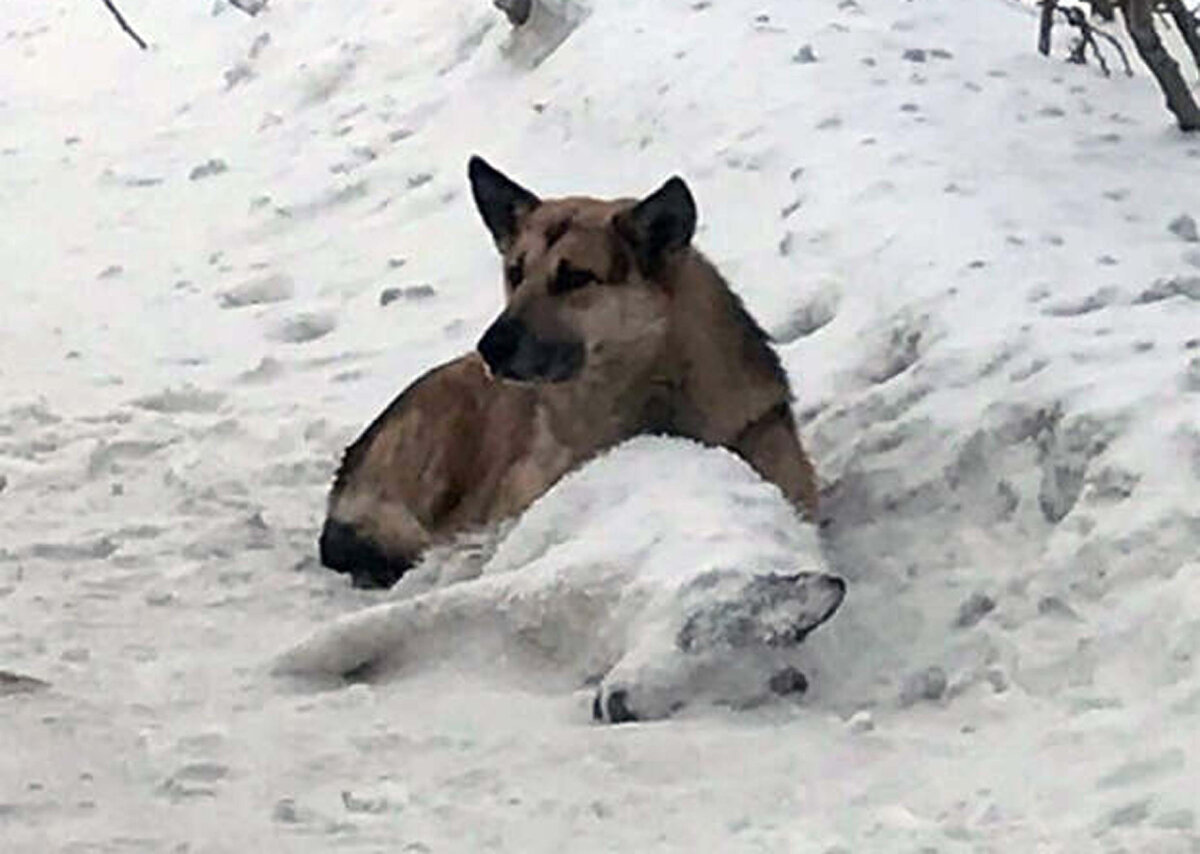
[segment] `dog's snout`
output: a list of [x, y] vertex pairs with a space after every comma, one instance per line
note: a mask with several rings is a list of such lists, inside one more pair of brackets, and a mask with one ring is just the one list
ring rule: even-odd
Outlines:
[[494, 372], [501, 372], [516, 354], [522, 337], [525, 333], [524, 325], [518, 320], [502, 317], [494, 322], [486, 331], [477, 345], [477, 350]]

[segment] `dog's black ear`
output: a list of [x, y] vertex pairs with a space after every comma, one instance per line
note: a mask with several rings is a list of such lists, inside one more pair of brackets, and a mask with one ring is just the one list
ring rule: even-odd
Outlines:
[[696, 225], [697, 211], [692, 194], [684, 181], [676, 176], [666, 181], [660, 188], [614, 219], [614, 227], [631, 245], [642, 273], [648, 277], [654, 277], [660, 272], [664, 261], [670, 253], [686, 247], [693, 237]]
[[511, 243], [516, 231], [519, 217], [538, 205], [540, 201], [536, 195], [517, 184], [476, 155], [471, 157], [468, 166], [468, 173], [474, 199], [478, 209], [498, 248], [503, 252]]

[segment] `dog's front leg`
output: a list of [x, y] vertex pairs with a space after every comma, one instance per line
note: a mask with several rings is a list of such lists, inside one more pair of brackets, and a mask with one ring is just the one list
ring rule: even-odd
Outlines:
[[777, 485], [788, 499], [799, 509], [809, 521], [817, 521], [818, 493], [815, 471], [800, 442], [790, 407], [786, 402], [782, 402], [746, 427], [729, 446], [765, 479]]

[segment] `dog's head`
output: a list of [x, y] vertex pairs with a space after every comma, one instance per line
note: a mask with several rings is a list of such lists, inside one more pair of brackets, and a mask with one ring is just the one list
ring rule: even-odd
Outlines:
[[690, 609], [676, 639], [677, 648], [688, 654], [715, 648], [740, 649], [758, 645], [770, 648], [787, 648], [799, 645], [809, 633], [830, 619], [842, 603], [847, 588], [843, 579], [826, 573], [767, 574], [742, 580], [734, 573], [713, 572], [698, 578], [683, 592], [701, 604]]
[[579, 197], [542, 200], [475, 156], [469, 163], [469, 176], [476, 205], [504, 260], [506, 308], [480, 339], [478, 350], [494, 374], [507, 380], [560, 383], [615, 362], [632, 371], [658, 357], [666, 339], [670, 294], [667, 285], [670, 269], [689, 248], [696, 224], [696, 206], [683, 180], [675, 176], [646, 198], [607, 200]]

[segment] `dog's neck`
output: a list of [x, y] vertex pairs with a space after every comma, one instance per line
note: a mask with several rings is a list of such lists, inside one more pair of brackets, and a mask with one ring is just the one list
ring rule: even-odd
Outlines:
[[713, 265], [697, 251], [691, 249], [669, 272], [664, 284], [672, 294], [673, 306], [667, 353], [670, 423], [667, 431], [713, 444], [730, 444], [750, 425], [791, 397], [787, 379], [764, 334]]

